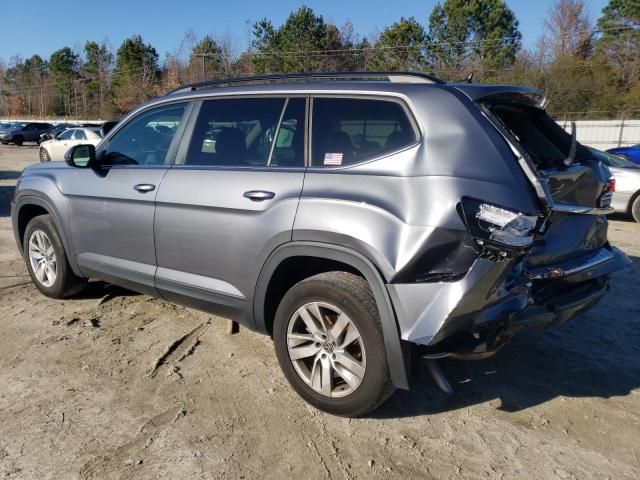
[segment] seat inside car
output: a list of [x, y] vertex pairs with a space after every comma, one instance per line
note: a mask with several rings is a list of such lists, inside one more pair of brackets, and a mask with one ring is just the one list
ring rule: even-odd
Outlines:
[[223, 127], [216, 138], [215, 152], [216, 151], [217, 162], [223, 165], [232, 165], [236, 164], [241, 165], [246, 164], [247, 150], [244, 136], [241, 130], [233, 127]]

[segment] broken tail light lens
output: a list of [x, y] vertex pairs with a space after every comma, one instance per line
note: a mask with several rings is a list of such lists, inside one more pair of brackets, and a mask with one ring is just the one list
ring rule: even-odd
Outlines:
[[518, 211], [479, 200], [466, 197], [461, 200], [462, 215], [468, 230], [480, 245], [489, 244], [512, 249], [523, 249], [529, 247], [533, 242], [537, 226], [541, 216], [526, 214]]

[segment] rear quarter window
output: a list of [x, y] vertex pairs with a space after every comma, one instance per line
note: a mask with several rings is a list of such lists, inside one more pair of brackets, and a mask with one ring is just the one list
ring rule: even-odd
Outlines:
[[314, 98], [313, 103], [312, 136], [312, 167], [335, 167], [352, 165], [373, 159], [414, 144], [418, 139], [417, 133], [402, 105], [394, 100], [335, 98]]

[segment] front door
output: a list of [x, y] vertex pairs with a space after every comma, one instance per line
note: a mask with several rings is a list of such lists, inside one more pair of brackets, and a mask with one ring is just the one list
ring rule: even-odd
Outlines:
[[260, 268], [268, 255], [279, 245], [291, 240], [291, 232], [304, 178], [306, 98], [270, 98], [211, 99], [201, 103], [188, 148], [178, 154], [175, 165], [168, 171], [158, 192], [155, 228], [157, 263], [156, 287], [163, 297], [200, 308], [225, 314], [246, 313]]
[[88, 276], [93, 276], [143, 292], [153, 294], [156, 263], [153, 229], [155, 199], [161, 182], [175, 154], [181, 131], [182, 120], [187, 109], [187, 103], [167, 105], [144, 111], [129, 121], [105, 142], [101, 144], [97, 153], [98, 167], [89, 169], [78, 169], [72, 184], [69, 210], [71, 237], [78, 264], [83, 273]]
[[56, 140], [51, 141], [49, 145], [52, 160], [63, 160], [66, 150], [72, 146], [73, 138], [76, 129], [68, 129], [63, 132], [58, 136]]

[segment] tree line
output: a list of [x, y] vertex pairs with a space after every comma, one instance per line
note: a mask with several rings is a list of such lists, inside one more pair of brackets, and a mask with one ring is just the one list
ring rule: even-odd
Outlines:
[[547, 13], [542, 34], [533, 48], [523, 49], [518, 19], [503, 0], [444, 0], [433, 7], [426, 26], [414, 18], [401, 18], [381, 31], [364, 36], [357, 33], [349, 21], [340, 26], [330, 23], [307, 6], [293, 11], [279, 27], [266, 17], [253, 23], [249, 45], [238, 53], [228, 36], [198, 35], [188, 31], [176, 50], [162, 59], [155, 48], [138, 35], [125, 39], [114, 53], [108, 40], [86, 42], [80, 51], [67, 47], [56, 50], [47, 60], [36, 54], [26, 59], [16, 54], [7, 64], [0, 59], [0, 116], [15, 116], [105, 118], [121, 115], [145, 100], [187, 83], [203, 80], [274, 73], [356, 71], [428, 71], [446, 80], [460, 81], [472, 74], [474, 82], [533, 85], [549, 98], [549, 110], [557, 117], [583, 118], [640, 117], [640, 2], [636, 0], [610, 0], [596, 20], [589, 17], [583, 0], [555, 0]]

